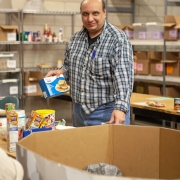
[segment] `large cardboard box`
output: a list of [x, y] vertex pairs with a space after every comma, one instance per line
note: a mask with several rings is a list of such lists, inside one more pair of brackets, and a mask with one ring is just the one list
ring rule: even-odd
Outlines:
[[157, 85], [148, 85], [148, 94], [153, 95], [162, 96], [161, 89], [161, 87]]
[[46, 132], [38, 132], [30, 135], [18, 142], [16, 151], [17, 159], [22, 165], [24, 169], [24, 180], [80, 180], [112, 180], [126, 179], [126, 178], [103, 176], [91, 174], [84, 171], [83, 170], [87, 165], [101, 163], [108, 163], [117, 166], [122, 172], [123, 177], [140, 178], [169, 179], [173, 179], [180, 178], [180, 173], [179, 169], [180, 165], [180, 131], [176, 130], [156, 127], [113, 125], [100, 125], [98, 126], [86, 127], [52, 131]]
[[40, 80], [44, 77], [43, 76], [42, 72], [38, 71], [27, 71], [25, 72], [24, 73], [24, 94], [27, 96], [41, 96], [42, 94], [42, 92], [38, 82]]
[[180, 16], [168, 15], [165, 16], [164, 24], [163, 24], [165, 28], [164, 33], [164, 39], [167, 40], [178, 40], [179, 37], [178, 30], [180, 26]]
[[0, 41], [15, 41], [18, 39], [16, 38], [17, 36], [18, 27], [17, 26], [7, 25], [1, 25], [0, 28]]

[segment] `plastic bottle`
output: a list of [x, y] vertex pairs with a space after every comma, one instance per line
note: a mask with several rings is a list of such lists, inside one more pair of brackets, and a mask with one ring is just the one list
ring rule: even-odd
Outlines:
[[58, 36], [59, 42], [63, 42], [63, 32], [61, 27], [59, 30], [59, 32]]
[[52, 42], [52, 32], [50, 27], [49, 26], [48, 38], [48, 42]]
[[43, 42], [47, 42], [48, 33], [48, 29], [47, 24], [46, 22], [44, 29], [43, 38]]

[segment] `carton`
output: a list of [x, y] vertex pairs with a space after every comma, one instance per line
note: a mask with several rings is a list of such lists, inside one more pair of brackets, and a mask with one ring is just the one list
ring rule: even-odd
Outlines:
[[153, 95], [162, 96], [161, 89], [161, 87], [156, 85], [148, 85], [148, 94]]
[[162, 52], [148, 52], [148, 56], [150, 60], [150, 74], [156, 76], [162, 76], [163, 72], [163, 63], [161, 62], [162, 60]]
[[117, 27], [126, 33], [126, 35], [130, 38], [128, 39], [133, 39], [133, 26], [129, 25], [121, 25], [117, 26]]
[[49, 98], [54, 97], [65, 94], [65, 93], [69, 92], [70, 86], [68, 85], [67, 84], [63, 75], [60, 75], [60, 77], [53, 76], [44, 78], [43, 79], [39, 81], [39, 84], [41, 88], [43, 94], [45, 98]]
[[137, 69], [137, 74], [144, 75], [148, 75], [150, 71], [150, 65], [149, 67], [150, 61], [148, 57], [148, 52], [138, 52], [136, 53], [137, 63], [136, 67]]
[[27, 71], [25, 72], [24, 73], [24, 94], [27, 96], [41, 96], [42, 94], [42, 92], [38, 82], [40, 80], [44, 77], [43, 76], [42, 72], [38, 71]]
[[134, 28], [133, 35], [134, 39], [146, 39], [146, 25], [143, 23], [133, 23], [133, 30]]
[[166, 75], [171, 76], [179, 77], [180, 73], [180, 63], [179, 61], [180, 57], [178, 57], [178, 52], [166, 52], [166, 60], [163, 60], [161, 61], [166, 63]]
[[[180, 178], [180, 173], [179, 169], [180, 165], [180, 131], [176, 130], [157, 127], [143, 126], [109, 125], [101, 125], [97, 126], [85, 127], [62, 130], [58, 130], [34, 133], [28, 136], [17, 143], [16, 155], [17, 159], [22, 165], [24, 169], [24, 180], [47, 180], [51, 179], [56, 180], [111, 180], [128, 179], [125, 177], [130, 177], [130, 179], [142, 178], [167, 179], [176, 179]], [[84, 171], [83, 170], [87, 165], [101, 163], [103, 162], [117, 166], [121, 171], [124, 178], [104, 176], [91, 174]]]
[[18, 28], [17, 26], [7, 25], [1, 25], [0, 28], [0, 41], [16, 41], [17, 39], [16, 40]]
[[180, 16], [167, 15], [166, 14], [165, 19], [163, 26], [165, 27], [164, 34], [164, 39], [167, 40], [178, 40], [179, 37], [178, 30], [180, 26]]
[[166, 96], [168, 97], [177, 98], [178, 97], [179, 99], [180, 95], [180, 88], [179, 87], [171, 86], [167, 86], [166, 89]]
[[146, 25], [146, 39], [151, 39], [155, 40], [164, 39], [164, 27], [160, 24], [162, 23], [154, 22], [147, 22]]

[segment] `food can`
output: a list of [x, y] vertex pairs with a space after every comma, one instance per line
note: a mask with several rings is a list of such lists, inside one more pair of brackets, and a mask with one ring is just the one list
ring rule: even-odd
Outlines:
[[5, 110], [9, 111], [10, 110], [15, 110], [15, 104], [13, 103], [6, 103], [5, 106]]
[[180, 98], [174, 98], [174, 110], [180, 110]]

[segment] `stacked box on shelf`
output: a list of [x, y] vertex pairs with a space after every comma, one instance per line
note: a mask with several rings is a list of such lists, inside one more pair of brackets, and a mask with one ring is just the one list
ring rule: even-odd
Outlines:
[[12, 52], [1, 52], [0, 55], [0, 71], [3, 70], [12, 70], [16, 68], [16, 61], [14, 57], [14, 53]]
[[164, 28], [161, 23], [155, 22], [147, 22], [146, 25], [146, 39], [155, 40], [165, 39], [164, 38]]
[[17, 26], [7, 25], [1, 25], [0, 28], [0, 41], [16, 41], [17, 39], [17, 34], [18, 28]]
[[137, 74], [142, 75], [149, 75], [149, 64], [150, 62], [148, 56], [148, 52], [138, 52], [136, 53], [137, 63]]
[[134, 62], [134, 74], [137, 74], [137, 59], [136, 55], [133, 56]]
[[180, 30], [180, 16], [166, 15], [165, 17], [164, 24], [163, 24], [165, 28], [164, 33], [164, 38], [165, 40], [169, 40], [171, 41], [180, 39], [179, 28]]
[[178, 58], [179, 54], [178, 52], [166, 52], [166, 60], [161, 61], [166, 63], [166, 75], [171, 76], [179, 77], [180, 73], [180, 60], [179, 62], [180, 57], [179, 56]]
[[160, 96], [162, 96], [161, 90], [161, 86], [159, 85], [152, 84], [148, 84], [148, 94]]
[[43, 76], [42, 72], [38, 71], [27, 71], [25, 72], [24, 73], [24, 94], [27, 96], [41, 96], [42, 94], [42, 92], [38, 82], [40, 80], [44, 77]]
[[136, 39], [142, 39], [140, 40], [145, 39], [146, 39], [146, 25], [143, 23], [133, 23], [133, 38]]
[[148, 56], [150, 61], [150, 75], [157, 76], [162, 76], [163, 72], [163, 63], [161, 62], [162, 60], [162, 52], [148, 52]]
[[133, 26], [131, 25], [121, 25], [117, 26], [117, 27], [126, 33], [126, 35], [130, 38], [128, 39], [133, 39]]

